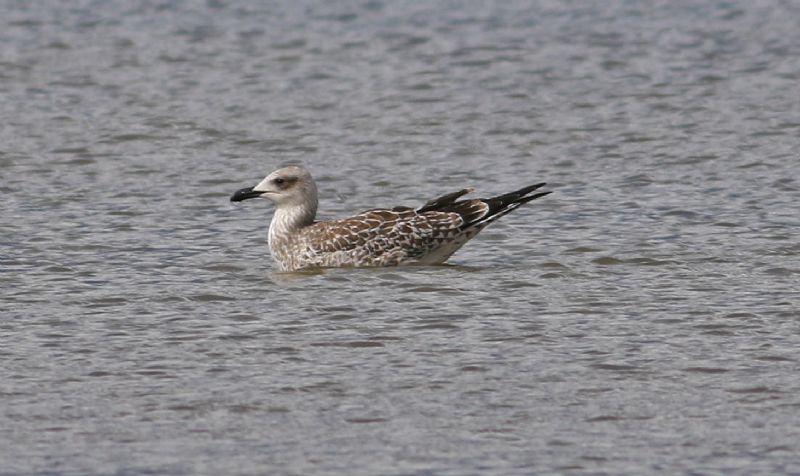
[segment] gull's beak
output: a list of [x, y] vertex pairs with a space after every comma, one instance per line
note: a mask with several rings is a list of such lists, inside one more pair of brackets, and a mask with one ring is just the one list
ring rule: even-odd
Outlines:
[[266, 192], [258, 191], [253, 190], [254, 187], [247, 187], [249, 188], [244, 188], [237, 191], [232, 195], [230, 200], [233, 202], [239, 202], [247, 199], [256, 198], [260, 196]]

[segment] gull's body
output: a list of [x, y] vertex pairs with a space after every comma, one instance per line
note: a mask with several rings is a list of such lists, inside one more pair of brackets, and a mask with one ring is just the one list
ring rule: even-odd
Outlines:
[[239, 190], [231, 197], [231, 201], [240, 201], [264, 196], [274, 202], [276, 209], [269, 228], [268, 237], [270, 251], [282, 270], [290, 271], [310, 267], [342, 267], [393, 266], [407, 264], [437, 264], [445, 262], [451, 255], [493, 221], [529, 201], [545, 195], [551, 192], [531, 193], [546, 184], [541, 183], [490, 199], [457, 200], [473, 190], [465, 189], [431, 200], [419, 208], [400, 207], [368, 210], [349, 218], [326, 221], [315, 221], [318, 202], [316, 186], [309, 172], [303, 167], [287, 166], [272, 173], [254, 187]]

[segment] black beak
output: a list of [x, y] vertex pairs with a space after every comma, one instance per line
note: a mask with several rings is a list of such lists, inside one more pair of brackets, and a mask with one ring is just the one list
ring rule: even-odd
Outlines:
[[264, 192], [254, 191], [252, 186], [248, 188], [244, 188], [237, 191], [231, 196], [230, 200], [233, 202], [239, 202], [247, 199], [260, 197]]

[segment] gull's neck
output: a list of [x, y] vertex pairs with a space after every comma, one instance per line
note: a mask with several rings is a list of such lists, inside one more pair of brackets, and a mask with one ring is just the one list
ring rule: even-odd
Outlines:
[[287, 204], [276, 207], [269, 229], [268, 236], [268, 241], [270, 249], [273, 255], [279, 262], [283, 262], [290, 251], [289, 249], [295, 241], [297, 237], [297, 233], [303, 228], [313, 224], [315, 218], [317, 206], [316, 199], [301, 205], [291, 205]]

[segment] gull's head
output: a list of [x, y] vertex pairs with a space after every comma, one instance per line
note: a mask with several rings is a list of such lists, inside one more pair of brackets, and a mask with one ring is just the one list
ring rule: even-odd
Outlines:
[[291, 165], [277, 170], [271, 173], [254, 187], [241, 189], [233, 194], [230, 201], [237, 202], [252, 198], [266, 198], [272, 201], [278, 208], [289, 207], [309, 207], [316, 211], [317, 201], [317, 192], [315, 184], [308, 170], [300, 166]]

